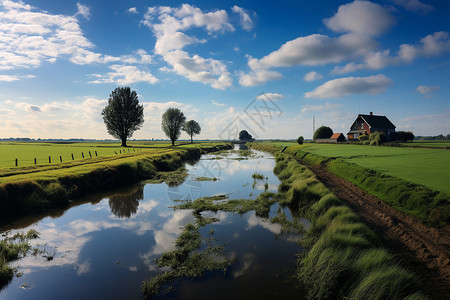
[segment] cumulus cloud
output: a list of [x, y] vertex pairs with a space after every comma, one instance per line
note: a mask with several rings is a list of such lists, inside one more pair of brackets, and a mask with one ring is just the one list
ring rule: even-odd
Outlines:
[[77, 3], [77, 7], [78, 11], [75, 15], [75, 16], [80, 15], [89, 20], [90, 16], [90, 11], [89, 7], [84, 5], [80, 3]]
[[427, 97], [431, 95], [431, 93], [441, 90], [439, 86], [432, 86], [420, 85], [422, 86], [418, 86], [416, 90], [423, 95], [427, 96]]
[[265, 94], [261, 94], [256, 97], [257, 100], [274, 100], [272, 101], [280, 100], [284, 97], [283, 95], [276, 93], [263, 93]]
[[282, 76], [279, 72], [275, 71], [265, 70], [259, 70], [255, 71], [251, 71], [250, 73], [241, 73], [239, 81], [240, 85], [247, 87], [250, 86], [257, 86], [263, 84], [268, 81], [274, 80], [278, 80], [282, 78]]
[[136, 8], [137, 7], [132, 7], [127, 10], [128, 13], [137, 14], [138, 12]]
[[390, 29], [395, 22], [394, 18], [387, 9], [375, 3], [368, 1], [354, 1], [354, 2], [340, 6], [337, 12], [333, 17], [324, 20], [325, 25], [332, 30], [336, 32], [350, 32], [372, 36], [378, 36]]
[[[140, 59], [132, 55], [117, 57], [94, 52], [89, 50], [95, 46], [84, 36], [79, 24], [79, 20], [75, 16], [80, 15], [88, 19], [90, 13], [88, 7], [78, 2], [77, 6], [78, 12], [73, 16], [55, 15], [32, 6], [26, 5], [22, 2], [2, 1], [0, 5], [0, 70], [10, 70], [22, 68], [37, 68], [44, 62], [54, 63], [59, 59], [66, 59], [75, 64], [83, 65], [97, 63], [107, 64], [116, 62], [129, 63], [150, 63], [150, 56], [140, 50], [137, 54]], [[28, 78], [18, 76], [8, 75], [10, 80]]]
[[434, 8], [434, 7], [428, 4], [423, 3], [418, 0], [392, 0], [395, 4], [403, 7], [410, 11], [412, 11], [422, 13], [427, 13], [435, 9]]
[[414, 45], [408, 44], [403, 44], [401, 45], [397, 54], [391, 55], [390, 50], [378, 51], [375, 52], [371, 51], [364, 56], [361, 63], [350, 62], [343, 66], [338, 66], [333, 69], [332, 74], [342, 74], [364, 69], [377, 70], [384, 68], [388, 66], [397, 65], [401, 63], [409, 63], [421, 57], [427, 57], [438, 56], [450, 50], [450, 40], [447, 32], [440, 31], [429, 35], [421, 39], [420, 42]]
[[319, 86], [313, 91], [305, 93], [305, 98], [316, 98], [320, 99], [333, 98], [338, 98], [354, 94], [378, 94], [384, 92], [393, 82], [392, 80], [381, 74], [367, 77], [348, 77], [331, 80]]
[[105, 75], [97, 74], [92, 74], [91, 76], [96, 78], [95, 80], [88, 82], [98, 84], [103, 83], [114, 83], [118, 85], [127, 85], [139, 82], [146, 82], [150, 84], [156, 84], [159, 80], [154, 76], [150, 73], [143, 71], [139, 70], [136, 66], [118, 65], [113, 65], [109, 67], [114, 72], [109, 72]]
[[312, 71], [306, 74], [305, 75], [303, 79], [308, 82], [309, 82], [322, 79], [323, 77], [322, 75], [315, 71]]
[[165, 61], [173, 68], [171, 69], [166, 69], [174, 72], [192, 81], [208, 84], [217, 89], [224, 89], [232, 85], [232, 79], [225, 63], [221, 61], [209, 58], [204, 58], [198, 55], [191, 55], [182, 49], [188, 45], [206, 43], [206, 40], [185, 34], [184, 32], [193, 28], [203, 28], [209, 34], [223, 33], [227, 31], [234, 31], [234, 27], [228, 22], [228, 16], [227, 12], [223, 10], [219, 10], [212, 12], [204, 12], [198, 8], [188, 4], [184, 4], [177, 8], [173, 8], [165, 6], [154, 7], [150, 7], [144, 16], [142, 23], [152, 29], [156, 36], [157, 40], [155, 44], [155, 53], [162, 56]]
[[232, 7], [232, 11], [235, 13], [239, 14], [240, 18], [241, 25], [243, 29], [249, 31], [253, 29], [254, 28], [254, 24], [248, 13], [248, 11], [242, 8], [235, 5]]

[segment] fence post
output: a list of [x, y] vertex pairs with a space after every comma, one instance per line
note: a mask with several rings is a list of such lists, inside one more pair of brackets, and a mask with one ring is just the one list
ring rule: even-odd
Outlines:
[[71, 154], [72, 160], [74, 160], [74, 158], [73, 154]]
[[89, 150], [89, 156], [92, 158], [91, 152]]
[[97, 151], [95, 151], [95, 155], [98, 156], [97, 153]]
[[84, 160], [84, 153], [82, 151], [82, 157]]
[[15, 162], [15, 166], [18, 166], [18, 159], [16, 157]]
[[36, 158], [34, 158], [34, 159], [34, 163], [36, 166], [37, 162]]
[[51, 163], [51, 156], [49, 156], [49, 163]]
[[60, 162], [62, 162], [62, 156], [60, 156]]
[[118, 152], [114, 151], [116, 155], [118, 154], [116, 153]]

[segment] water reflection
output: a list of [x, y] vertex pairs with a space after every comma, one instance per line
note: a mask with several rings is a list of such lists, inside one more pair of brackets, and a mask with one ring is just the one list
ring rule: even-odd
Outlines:
[[113, 214], [119, 218], [130, 218], [132, 215], [137, 213], [139, 205], [139, 201], [143, 200], [144, 198], [143, 185], [140, 184], [135, 186], [132, 190], [125, 193], [118, 193], [114, 195], [109, 198], [109, 206]]

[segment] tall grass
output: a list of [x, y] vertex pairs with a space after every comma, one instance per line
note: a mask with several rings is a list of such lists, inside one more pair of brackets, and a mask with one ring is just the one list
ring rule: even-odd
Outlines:
[[[428, 299], [421, 291], [421, 286], [415, 275], [409, 271], [399, 266], [387, 251], [383, 249], [379, 238], [375, 233], [362, 223], [360, 219], [350, 208], [345, 205], [315, 178], [314, 174], [295, 160], [290, 154], [279, 154], [276, 159], [277, 164], [274, 170], [282, 182], [279, 191], [283, 198], [284, 204], [296, 207], [302, 214], [310, 219], [312, 225], [302, 239], [302, 244], [307, 250], [300, 256], [298, 264], [298, 277], [306, 288], [308, 299]], [[312, 159], [317, 163], [326, 163], [327, 159], [313, 155]], [[295, 156], [305, 155], [295, 151]]]

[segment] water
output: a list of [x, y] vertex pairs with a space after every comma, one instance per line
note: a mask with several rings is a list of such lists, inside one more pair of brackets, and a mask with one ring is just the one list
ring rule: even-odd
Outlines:
[[[0, 230], [23, 231], [33, 228], [40, 232], [40, 238], [32, 243], [46, 252], [35, 257], [29, 255], [16, 263], [23, 275], [15, 279], [0, 292], [0, 299], [142, 299], [140, 284], [162, 271], [152, 262], [165, 251], [175, 249], [175, 241], [186, 223], [195, 223], [191, 210], [172, 210], [175, 199], [194, 199], [199, 197], [225, 194], [231, 199], [249, 198], [253, 199], [266, 190], [276, 192], [280, 180], [272, 172], [275, 162], [272, 156], [260, 152], [253, 152], [252, 157], [243, 157], [236, 153], [219, 156], [215, 154], [202, 156], [201, 160], [193, 165], [186, 165], [190, 175], [181, 185], [169, 187], [165, 184], [149, 184], [141, 183], [105, 194], [93, 195], [79, 201], [66, 211], [55, 211], [51, 214], [24, 218], [4, 227]], [[242, 215], [222, 212], [215, 213], [207, 212], [205, 216], [219, 218], [219, 222], [207, 225], [200, 230], [201, 236], [208, 239], [212, 230], [216, 243], [225, 245], [224, 252], [228, 257], [235, 256], [238, 260], [225, 272], [209, 272], [204, 277], [195, 279], [185, 278], [175, 280], [173, 291], [157, 298], [164, 299], [199, 299], [262, 298], [304, 299], [303, 292], [297, 288], [295, 277], [296, 256], [301, 250], [293, 236], [281, 234], [281, 226], [250, 212]], [[255, 182], [251, 175], [256, 172], [262, 174], [266, 179]], [[217, 177], [218, 181], [194, 181], [198, 177]], [[275, 204], [271, 210], [271, 215], [275, 214], [278, 208]], [[286, 215], [291, 216], [287, 208]]]

